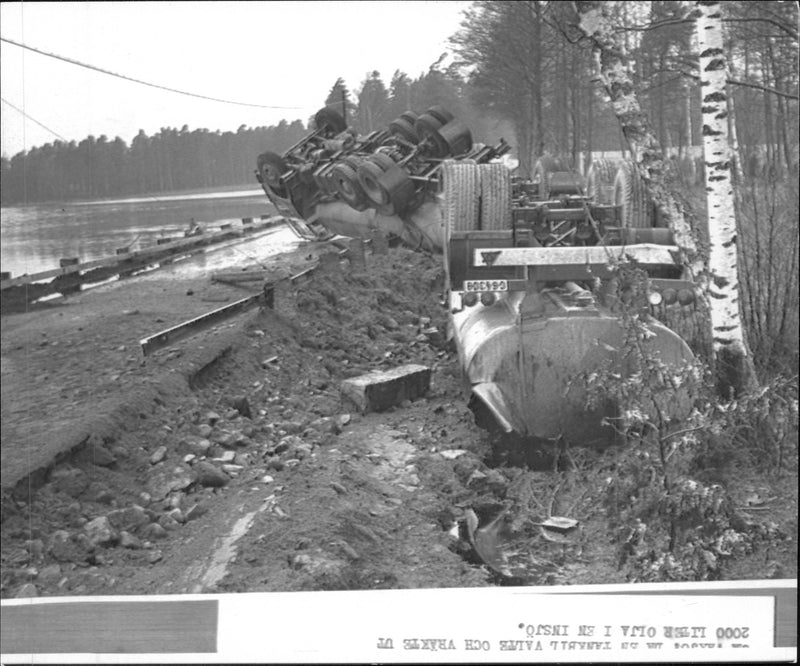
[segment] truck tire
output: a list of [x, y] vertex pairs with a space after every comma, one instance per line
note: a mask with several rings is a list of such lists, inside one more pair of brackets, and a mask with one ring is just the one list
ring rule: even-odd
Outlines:
[[619, 165], [614, 184], [614, 205], [622, 205], [622, 226], [632, 228], [649, 228], [654, 226], [653, 208], [643, 181], [635, 163], [630, 160], [625, 160]]
[[473, 142], [472, 135], [468, 127], [462, 122], [458, 120], [453, 120], [442, 126], [437, 132], [447, 146], [449, 155], [455, 156], [462, 155], [468, 152], [472, 149]]
[[539, 197], [546, 200], [549, 196], [549, 177], [551, 173], [558, 172], [569, 171], [569, 167], [563, 159], [549, 156], [543, 156], [537, 160], [534, 169], [534, 181], [539, 183]]
[[415, 145], [419, 143], [420, 138], [414, 128], [414, 124], [408, 120], [400, 116], [389, 124], [389, 129], [392, 134], [401, 138]]
[[268, 151], [258, 156], [257, 161], [257, 169], [262, 181], [262, 185], [268, 187], [278, 196], [286, 199], [287, 195], [285, 187], [281, 181], [281, 176], [289, 170], [285, 162], [281, 156], [273, 152]]
[[511, 177], [509, 169], [501, 163], [479, 164], [481, 187], [480, 224], [481, 230], [507, 230], [512, 228], [511, 201]]
[[339, 197], [352, 208], [361, 211], [369, 208], [369, 201], [361, 186], [355, 170], [352, 165], [342, 162], [338, 162], [332, 169], [332, 178], [335, 184]]
[[443, 216], [446, 238], [448, 238], [451, 231], [471, 231], [478, 230], [479, 226], [481, 183], [480, 172], [476, 163], [471, 160], [446, 160], [442, 163], [440, 178]]
[[321, 131], [328, 136], [336, 136], [345, 130], [347, 126], [343, 116], [331, 108], [323, 107], [314, 115], [315, 126], [317, 130]]
[[438, 120], [443, 126], [450, 122], [454, 120], [453, 114], [451, 113], [441, 105], [434, 105], [426, 111], [427, 114], [432, 116]]
[[604, 158], [593, 161], [587, 174], [586, 189], [587, 195], [594, 204], [603, 205], [613, 204], [614, 195], [613, 197], [616, 173], [618, 168], [618, 161]]

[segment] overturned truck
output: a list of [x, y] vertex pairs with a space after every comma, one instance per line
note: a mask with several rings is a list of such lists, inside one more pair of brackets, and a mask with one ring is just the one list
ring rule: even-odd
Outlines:
[[[474, 145], [469, 129], [440, 106], [421, 114], [405, 113], [385, 129], [358, 137], [337, 113], [325, 108], [316, 115], [316, 130], [281, 155], [267, 152], [259, 156], [256, 174], [270, 200], [300, 233], [313, 237], [315, 228], [348, 235], [367, 236], [377, 231], [393, 235], [414, 248], [443, 253], [450, 331], [455, 341], [472, 408], [480, 425], [526, 437], [602, 446], [616, 438], [606, 418], [616, 416], [614, 404], [588, 410], [585, 389], [575, 378], [608, 364], [623, 375], [638, 372], [636, 360], [623, 355], [625, 332], [620, 309], [638, 305], [625, 302], [625, 285], [619, 285], [619, 262], [631, 262], [647, 276], [642, 308], [690, 305], [695, 293], [692, 283], [684, 279], [670, 230], [658, 227], [658, 218], [632, 162], [596, 161], [584, 179], [557, 159], [543, 157], [537, 162], [532, 179], [517, 178], [500, 159], [511, 149], [503, 139], [495, 146]], [[648, 322], [650, 336], [642, 343], [667, 366], [676, 368], [693, 360], [692, 352], [680, 335], [651, 317]], [[672, 418], [684, 417], [689, 401], [676, 399], [670, 406]]]

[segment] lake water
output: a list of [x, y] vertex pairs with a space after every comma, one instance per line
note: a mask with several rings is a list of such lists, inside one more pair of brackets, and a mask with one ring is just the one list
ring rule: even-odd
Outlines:
[[167, 236], [182, 236], [192, 220], [213, 228], [219, 220], [237, 220], [247, 217], [258, 218], [262, 215], [273, 215], [275, 211], [262, 191], [250, 188], [236, 191], [171, 193], [163, 196], [142, 196], [126, 199], [40, 204], [0, 208], [0, 270], [10, 272], [13, 277], [58, 268], [60, 258], [77, 257], [83, 262], [114, 255], [117, 248], [129, 246], [132, 251], [156, 245], [156, 238]]

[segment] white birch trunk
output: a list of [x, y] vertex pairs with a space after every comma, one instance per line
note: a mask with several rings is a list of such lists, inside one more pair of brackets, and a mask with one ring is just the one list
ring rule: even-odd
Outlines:
[[718, 0], [701, 0], [696, 3], [698, 14], [696, 27], [700, 53], [700, 88], [702, 97], [703, 139], [709, 234], [709, 272], [708, 291], [714, 355], [717, 365], [717, 376], [722, 389], [740, 391], [754, 380], [740, 312], [738, 271], [737, 266], [737, 233], [731, 167], [733, 154], [730, 148], [726, 86], [728, 72], [723, 47], [721, 8]]
[[619, 39], [616, 27], [605, 13], [607, 3], [596, 1], [580, 1], [575, 3], [579, 17], [578, 27], [592, 42], [598, 75], [605, 88], [633, 156], [638, 165], [648, 191], [674, 235], [676, 243], [681, 251], [683, 264], [687, 269], [691, 278], [702, 280], [705, 268], [697, 243], [681, 203], [673, 195], [666, 186], [664, 152], [657, 139], [647, 116], [641, 109], [632, 81], [626, 49]]

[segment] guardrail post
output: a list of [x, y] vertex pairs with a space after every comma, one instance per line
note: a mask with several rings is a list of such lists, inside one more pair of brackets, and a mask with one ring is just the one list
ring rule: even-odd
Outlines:
[[364, 240], [360, 238], [353, 238], [349, 240], [348, 256], [350, 267], [352, 272], [364, 272], [366, 269], [366, 261]]
[[125, 247], [121, 248], [117, 248], [115, 251], [115, 254], [118, 255], [128, 254], [130, 252], [129, 248]]
[[272, 308], [280, 317], [289, 319], [295, 317], [297, 313], [295, 290], [291, 280], [287, 279], [283, 279], [275, 283], [272, 287]]
[[60, 258], [59, 263], [60, 268], [66, 267], [79, 264], [79, 258], [75, 257], [68, 258]]

